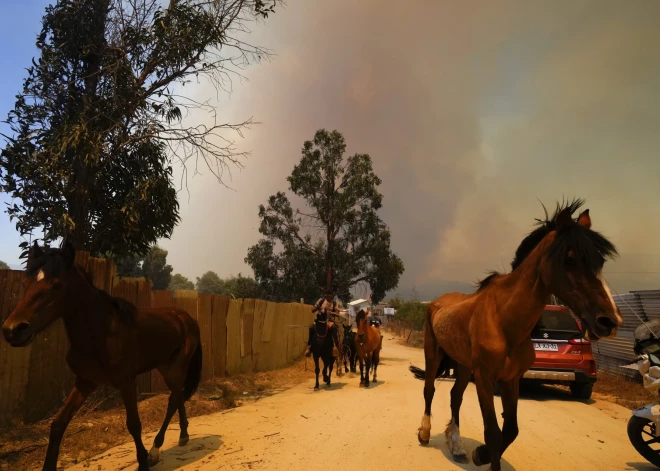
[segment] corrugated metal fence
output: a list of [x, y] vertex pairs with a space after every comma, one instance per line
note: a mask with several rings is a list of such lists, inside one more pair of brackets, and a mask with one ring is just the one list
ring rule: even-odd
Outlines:
[[[304, 351], [306, 340], [306, 329], [290, 328], [290, 325], [312, 324], [311, 306], [297, 303], [277, 303], [251, 299], [232, 299], [228, 297], [183, 290], [175, 292], [152, 290], [150, 282], [142, 278], [121, 278], [116, 275], [115, 265], [111, 260], [90, 257], [87, 252], [78, 252], [75, 260], [91, 274], [97, 287], [131, 302], [140, 308], [159, 307], [177, 307], [185, 310], [200, 323], [203, 357], [203, 380], [235, 374], [271, 370], [287, 365]], [[0, 338], [0, 426], [8, 425], [15, 419], [31, 422], [40, 420], [59, 408], [73, 385], [73, 377], [64, 359], [69, 346], [62, 320], [57, 320], [36, 338], [31, 347], [13, 348]], [[24, 271], [0, 270], [0, 324], [10, 315], [23, 295]], [[167, 389], [162, 376], [155, 370], [138, 376], [138, 388], [141, 393], [156, 392]]]
[[637, 371], [620, 368], [620, 366], [633, 361], [636, 357], [633, 351], [633, 332], [641, 323], [640, 317], [645, 321], [660, 317], [660, 290], [645, 290], [643, 291], [634, 291], [613, 297], [623, 316], [624, 324], [615, 338], [601, 340], [592, 344], [594, 353], [598, 364], [599, 370], [614, 374], [622, 374], [634, 377], [638, 376]]

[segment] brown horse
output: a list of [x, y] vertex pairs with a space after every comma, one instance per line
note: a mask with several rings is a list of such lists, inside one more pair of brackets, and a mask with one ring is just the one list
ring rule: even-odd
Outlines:
[[[4, 337], [11, 346], [20, 347], [29, 345], [37, 334], [59, 317], [63, 319], [71, 346], [66, 361], [76, 377], [74, 387], [62, 408], [53, 420], [43, 470], [55, 471], [62, 437], [71, 419], [87, 398], [99, 385], [110, 385], [119, 389], [125, 405], [127, 417], [126, 425], [135, 442], [140, 471], [146, 471], [157, 462], [167, 427], [174, 413], [178, 410], [180, 425], [179, 445], [184, 446], [189, 440], [184, 402], [194, 394], [200, 381], [202, 361], [199, 325], [186, 311], [171, 308], [139, 310], [129, 302], [116, 298], [93, 286], [91, 278], [83, 269], [74, 263], [75, 251], [69, 243], [65, 243], [63, 249], [41, 248], [35, 243], [30, 252], [26, 269], [25, 296], [2, 326]], [[141, 427], [137, 404], [136, 375], [156, 368], [162, 374], [171, 392], [165, 419], [155, 439], [152, 451], [148, 454], [141, 440]]]
[[[369, 378], [370, 367], [373, 365], [373, 382], [377, 383], [377, 369], [380, 357], [380, 352], [382, 348], [382, 338], [379, 331], [376, 327], [369, 325], [366, 314], [364, 310], [360, 310], [356, 316], [357, 336], [355, 341], [357, 353], [360, 363], [360, 371], [361, 375], [360, 386], [369, 387], [370, 383]], [[366, 363], [366, 371], [363, 370]]]
[[[459, 412], [464, 392], [473, 372], [483, 419], [485, 444], [476, 448], [471, 456], [477, 466], [490, 463], [492, 471], [500, 471], [502, 454], [518, 435], [517, 410], [520, 378], [534, 363], [535, 354], [530, 335], [552, 293], [568, 305], [584, 321], [586, 337], [595, 340], [615, 335], [623, 320], [601, 275], [605, 260], [616, 255], [616, 248], [600, 234], [591, 230], [591, 220], [587, 209], [574, 221], [572, 215], [584, 203], [581, 199], [557, 206], [554, 217], [537, 220], [539, 226], [522, 241], [512, 263], [512, 272], [508, 274], [493, 273], [481, 282], [478, 291], [472, 294], [450, 293], [437, 298], [427, 309], [424, 344], [426, 371], [410, 367], [417, 378], [425, 380], [424, 394], [425, 409], [418, 435], [419, 442], [424, 445], [429, 443], [431, 424], [430, 417], [436, 377], [446, 370], [447, 361], [443, 367], [443, 358], [449, 357], [457, 362], [457, 377], [451, 392], [451, 418], [445, 432], [450, 449], [456, 462], [467, 462], [467, 455], [460, 445]], [[500, 385], [503, 408], [503, 429], [499, 428], [493, 400], [496, 381]]]

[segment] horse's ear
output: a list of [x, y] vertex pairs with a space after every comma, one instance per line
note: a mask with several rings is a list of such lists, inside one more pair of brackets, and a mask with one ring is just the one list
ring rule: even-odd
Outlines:
[[578, 219], [577, 223], [583, 227], [587, 228], [585, 229], [590, 229], [592, 224], [591, 219], [589, 213], [589, 209], [586, 209], [586, 210], [582, 212], [578, 218]]
[[32, 258], [39, 257], [43, 255], [43, 251], [36, 240], [35, 240], [29, 252], [29, 256]]
[[574, 223], [571, 213], [570, 208], [563, 209], [557, 216], [556, 219], [557, 232], [561, 232], [570, 228]]
[[72, 267], [75, 259], [75, 250], [72, 244], [68, 241], [66, 241], [63, 248], [63, 255], [67, 268], [68, 268]]

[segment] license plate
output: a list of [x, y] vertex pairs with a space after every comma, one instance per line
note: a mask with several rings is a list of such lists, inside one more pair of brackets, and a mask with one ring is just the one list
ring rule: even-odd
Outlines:
[[535, 341], [534, 345], [534, 349], [538, 351], [558, 351], [558, 345], [555, 343], [536, 343]]

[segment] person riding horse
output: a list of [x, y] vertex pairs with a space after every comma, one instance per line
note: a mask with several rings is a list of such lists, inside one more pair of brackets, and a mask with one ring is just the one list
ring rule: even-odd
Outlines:
[[377, 312], [373, 312], [372, 316], [369, 321], [370, 325], [377, 327], [379, 330], [382, 324], [382, 320], [379, 317]]
[[309, 329], [309, 336], [306, 350], [304, 354], [308, 357], [311, 356], [311, 346], [316, 334], [316, 329], [315, 327], [317, 323], [327, 323], [327, 327], [333, 340], [334, 348], [338, 356], [339, 349], [337, 329], [336, 325], [329, 320], [329, 315], [333, 314], [338, 315], [339, 311], [337, 308], [337, 304], [334, 300], [334, 294], [330, 291], [326, 291], [324, 298], [320, 298], [315, 304], [312, 309], [312, 313], [316, 312], [316, 319]]

